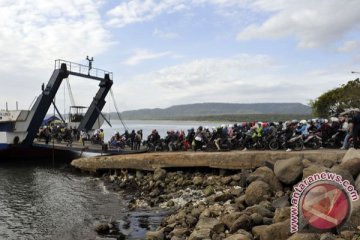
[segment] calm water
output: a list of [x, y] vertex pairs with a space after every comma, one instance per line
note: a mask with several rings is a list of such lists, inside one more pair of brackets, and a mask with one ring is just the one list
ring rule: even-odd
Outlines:
[[[94, 230], [96, 222], [108, 222], [110, 218], [116, 220], [127, 239], [143, 239], [146, 231], [157, 227], [165, 213], [161, 213], [150, 210], [139, 210], [130, 213], [127, 209], [127, 200], [132, 196], [127, 196], [116, 194], [106, 191], [101, 181], [85, 175], [80, 175], [68, 166], [62, 167], [42, 166], [31, 164], [4, 164], [5, 160], [1, 159], [0, 166], [0, 239], [95, 239], [97, 235]], [[196, 128], [200, 125], [207, 126], [212, 124], [201, 122], [148, 121], [127, 121], [126, 124], [129, 129], [143, 129], [144, 136], [149, 135], [152, 129], [157, 129], [163, 137], [167, 130]], [[113, 128], [103, 125], [108, 139], [115, 130], [122, 132], [124, 131], [119, 122], [114, 122]]]
[[67, 168], [26, 166], [0, 166], [0, 239], [95, 239], [97, 235], [93, 227], [99, 222], [108, 222], [110, 218], [116, 220], [127, 239], [143, 239], [147, 229], [153, 229], [161, 222], [162, 214], [148, 210], [138, 210], [134, 212], [127, 212], [127, 198], [131, 196], [123, 196], [106, 191], [102, 182], [90, 177], [77, 174]]

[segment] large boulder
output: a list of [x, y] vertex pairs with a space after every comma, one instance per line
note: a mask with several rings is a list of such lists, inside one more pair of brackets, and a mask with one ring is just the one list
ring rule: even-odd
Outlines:
[[287, 195], [283, 195], [285, 196], [282, 196], [273, 200], [272, 202], [272, 206], [275, 208], [279, 208], [286, 207], [290, 206], [289, 196]]
[[276, 161], [274, 167], [274, 172], [276, 176], [281, 182], [286, 184], [289, 185], [296, 183], [301, 178], [303, 171], [303, 164], [301, 158], [297, 157], [293, 157], [293, 158], [281, 160]]
[[290, 207], [284, 207], [282, 208], [278, 208], [275, 210], [274, 219], [273, 217], [273, 222], [276, 223], [284, 221], [288, 219], [290, 219]]
[[164, 240], [165, 238], [164, 232], [164, 228], [161, 229], [157, 231], [148, 231], [146, 234], [146, 239], [149, 240]]
[[228, 229], [232, 228], [231, 227], [234, 223], [242, 214], [243, 213], [237, 212], [234, 212], [227, 214], [223, 216], [222, 215], [221, 222], [225, 224]]
[[289, 240], [319, 240], [320, 238], [320, 234], [312, 233], [298, 233], [298, 232], [292, 235], [292, 236], [287, 239]]
[[360, 192], [360, 174], [359, 174], [356, 179], [355, 182], [355, 187], [359, 194]]
[[197, 230], [205, 229], [209, 229], [214, 233], [221, 233], [225, 231], [225, 225], [217, 219], [216, 218], [206, 217], [202, 217], [204, 218], [200, 218], [195, 228]]
[[303, 169], [303, 179], [304, 179], [316, 173], [319, 173], [329, 171], [330, 169], [326, 167], [316, 164], [312, 164], [307, 167]]
[[262, 217], [266, 217], [271, 218], [274, 216], [274, 213], [270, 210], [265, 207], [258, 204], [251, 206], [245, 209], [244, 212], [245, 213], [249, 215], [256, 213], [262, 216]]
[[349, 149], [343, 158], [340, 164], [341, 168], [348, 170], [355, 179], [360, 172], [360, 151], [358, 150], [353, 149]]
[[352, 210], [350, 218], [347, 223], [349, 230], [356, 230], [359, 225], [360, 227], [360, 199], [352, 203]]
[[340, 165], [336, 165], [331, 168], [331, 172], [335, 173], [341, 176], [343, 180], [348, 180], [353, 186], [355, 183], [354, 179], [353, 177], [349, 171], [350, 170], [345, 169], [341, 166]]
[[283, 240], [287, 239], [290, 235], [289, 228], [290, 230], [290, 220], [285, 220], [285, 221], [268, 225], [264, 225], [256, 226], [252, 228], [252, 232], [255, 238], [255, 239], [266, 240]]
[[258, 168], [247, 177], [246, 181], [249, 183], [250, 183], [257, 180], [261, 180], [269, 184], [273, 190], [274, 191], [281, 191], [283, 188], [280, 182], [277, 178], [274, 173], [270, 168], [264, 166]]
[[194, 230], [191, 234], [188, 239], [191, 240], [208, 240], [212, 239], [213, 232], [209, 229], [200, 229], [198, 230]]
[[242, 229], [247, 230], [247, 231], [251, 230], [252, 225], [252, 221], [251, 217], [245, 214], [243, 214], [234, 222], [230, 229], [230, 233], [235, 233], [237, 230]]
[[225, 240], [252, 240], [251, 238], [246, 235], [242, 234], [236, 234], [232, 235], [224, 239]]
[[259, 180], [256, 181], [252, 182], [248, 187], [245, 192], [245, 201], [248, 206], [253, 206], [251, 205], [257, 204], [264, 200], [266, 200], [273, 195], [270, 187], [269, 184]]

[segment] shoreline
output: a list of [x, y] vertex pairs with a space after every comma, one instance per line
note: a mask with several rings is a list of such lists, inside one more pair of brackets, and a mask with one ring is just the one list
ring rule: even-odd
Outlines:
[[286, 171], [279, 175], [276, 166], [259, 166], [252, 169], [234, 170], [204, 168], [182, 169], [170, 168], [166, 169], [156, 168], [150, 171], [134, 170], [114, 170], [109, 174], [102, 177], [108, 187], [115, 191], [124, 191], [135, 190], [134, 198], [129, 203], [129, 210], [134, 210], [140, 207], [150, 208], [150, 210], [162, 208], [169, 210], [170, 214], [163, 219], [159, 227], [154, 231], [147, 232], [146, 239], [170, 239], [174, 240], [187, 239], [224, 239], [228, 240], [239, 239], [249, 240], [254, 239], [301, 239], [357, 239], [360, 235], [358, 227], [360, 223], [360, 200], [354, 203], [353, 213], [349, 220], [348, 229], [340, 232], [336, 235], [329, 233], [314, 234], [308, 233], [298, 233], [291, 235], [289, 231], [290, 205], [290, 197], [293, 191], [293, 184], [316, 172], [329, 171], [339, 174], [356, 186], [358, 191], [360, 190], [360, 152], [353, 150], [349, 150], [340, 162], [323, 161], [318, 162], [303, 158], [294, 157], [276, 161], [281, 161]]

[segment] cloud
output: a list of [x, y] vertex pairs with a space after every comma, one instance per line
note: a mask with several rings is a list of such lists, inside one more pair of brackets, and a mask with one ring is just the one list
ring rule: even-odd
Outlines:
[[107, 12], [109, 19], [106, 25], [113, 27], [123, 27], [126, 25], [134, 23], [148, 21], [162, 14], [172, 14], [170, 13], [181, 11], [187, 8], [186, 4], [187, 0], [175, 0], [159, 1], [159, 2], [152, 0], [132, 0], [123, 2], [111, 10]]
[[355, 41], [351, 40], [353, 41], [346, 41], [343, 45], [338, 48], [338, 51], [342, 53], [349, 53], [354, 51], [360, 48], [360, 41]]
[[265, 55], [240, 54], [229, 58], [205, 58], [167, 67], [148, 73], [135, 76], [127, 82], [123, 82], [114, 86], [114, 90], [118, 96], [122, 96], [122, 99], [129, 99], [130, 103], [124, 103], [121, 110], [161, 107], [167, 107], [172, 105], [202, 102], [230, 102], [245, 103], [268, 102], [295, 102], [308, 103], [309, 99], [314, 99], [327, 90], [337, 87], [351, 78], [350, 71], [343, 71], [343, 66], [335, 66], [330, 69], [317, 69], [305, 70], [300, 74], [289, 73], [288, 68], [269, 56]]
[[42, 82], [46, 82], [51, 75], [54, 64], [54, 60], [59, 58], [74, 61], [85, 60], [85, 55], [95, 56], [105, 52], [108, 48], [114, 44], [108, 31], [103, 27], [100, 14], [98, 11], [101, 5], [99, 0], [85, 0], [73, 1], [69, 0], [57, 1], [40, 0], [28, 1], [1, 1], [0, 6], [0, 61], [2, 64], [0, 66], [1, 82], [8, 87], [0, 89], [0, 94], [5, 101], [13, 102], [20, 100], [21, 107], [28, 107], [34, 96], [38, 94]]
[[164, 31], [157, 28], [153, 31], [153, 35], [163, 39], [172, 39], [177, 38], [180, 36], [177, 33]]
[[0, 5], [0, 27], [2, 31], [0, 33], [0, 49], [2, 53], [0, 57], [0, 61], [5, 63], [7, 69], [12, 62], [17, 62], [17, 67], [21, 64], [28, 66], [40, 66], [47, 62], [56, 58], [78, 59], [82, 58], [88, 54], [95, 55], [104, 52], [112, 43], [107, 32], [101, 24], [101, 18], [97, 10], [98, 5], [97, 1], [87, 0], [76, 1], [66, 0], [61, 2], [42, 0], [35, 0], [30, 2], [26, 1], [16, 1], [16, 4]]
[[126, 60], [125, 59], [124, 64], [128, 65], [133, 66], [137, 65], [143, 61], [148, 60], [160, 58], [162, 57], [171, 55], [172, 53], [169, 51], [159, 53], [155, 53], [149, 50], [145, 49], [138, 49], [134, 51], [134, 55], [130, 57]]
[[[173, 104], [197, 102], [202, 101], [227, 101], [240, 102], [245, 100], [247, 96], [251, 95], [247, 86], [251, 86], [254, 95], [259, 92], [254, 90], [260, 86], [269, 88], [281, 83], [277, 80], [269, 81], [268, 74], [280, 67], [268, 56], [264, 55], [258, 55], [240, 54], [230, 58], [217, 58], [201, 59], [182, 64], [164, 68], [149, 73], [136, 76], [127, 83], [123, 83], [115, 87], [117, 94], [123, 96], [124, 99], [132, 99], [131, 103], [133, 108], [154, 107], [165, 107]], [[137, 98], [133, 99], [130, 95], [136, 93]], [[246, 102], [253, 101], [249, 98]], [[257, 73], [257, 78], [253, 76]], [[133, 83], [136, 82], [136, 87]]]
[[295, 36], [298, 41], [299, 48], [312, 48], [319, 47], [325, 44], [330, 44], [342, 39], [348, 33], [353, 30], [358, 28], [360, 6], [357, 0], [351, 0], [344, 2], [336, 0], [320, 0], [316, 1], [306, 0], [302, 1], [292, 0], [287, 1], [281, 0], [273, 1], [259, 0], [252, 3], [252, 9], [269, 13], [270, 17], [260, 24], [252, 24], [241, 31], [237, 36], [238, 40], [264, 39], [269, 38], [277, 38], [287, 36]]

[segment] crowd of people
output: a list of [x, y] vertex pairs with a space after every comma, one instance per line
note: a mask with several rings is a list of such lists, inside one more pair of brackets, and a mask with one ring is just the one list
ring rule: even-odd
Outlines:
[[283, 149], [287, 151], [307, 149], [330, 148], [348, 149], [350, 147], [359, 148], [360, 122], [360, 112], [356, 109], [346, 113], [326, 119], [290, 120], [283, 122], [242, 122], [215, 127], [201, 126], [189, 129], [185, 132], [184, 130], [175, 130], [167, 131], [166, 136], [162, 137], [155, 128], [144, 140], [142, 130], [137, 131], [133, 130], [131, 132], [127, 130], [122, 134], [117, 131], [112, 135], [108, 143], [104, 142], [104, 133], [103, 129], [97, 129], [91, 136], [84, 130], [79, 132], [74, 128], [68, 128], [56, 126], [50, 127], [43, 127], [38, 134], [38, 138], [44, 138], [47, 144], [52, 137], [60, 142], [64, 141], [71, 145], [72, 141], [79, 141], [84, 145], [87, 140], [94, 144], [106, 144], [111, 148], [123, 148], [127, 147], [133, 150], [139, 150], [142, 145], [150, 151], [184, 151], [191, 150], [196, 151], [200, 150], [205, 151], [239, 150], [245, 151], [249, 149], [263, 150], [266, 149], [274, 150]]
[[178, 130], [168, 131], [165, 137], [161, 138], [157, 130], [153, 130], [144, 143], [150, 151], [166, 151], [187, 150], [191, 149], [195, 151], [200, 150], [209, 151], [220, 150], [242, 150], [255, 149], [259, 150], [268, 149], [274, 150], [283, 149], [287, 151], [308, 149], [331, 148], [347, 149], [350, 147], [359, 148], [360, 114], [358, 110], [347, 114], [342, 115], [325, 119], [294, 120], [282, 122], [244, 122], [226, 125], [222, 125], [217, 127], [200, 126], [196, 129], [190, 128], [185, 135], [184, 130]]

